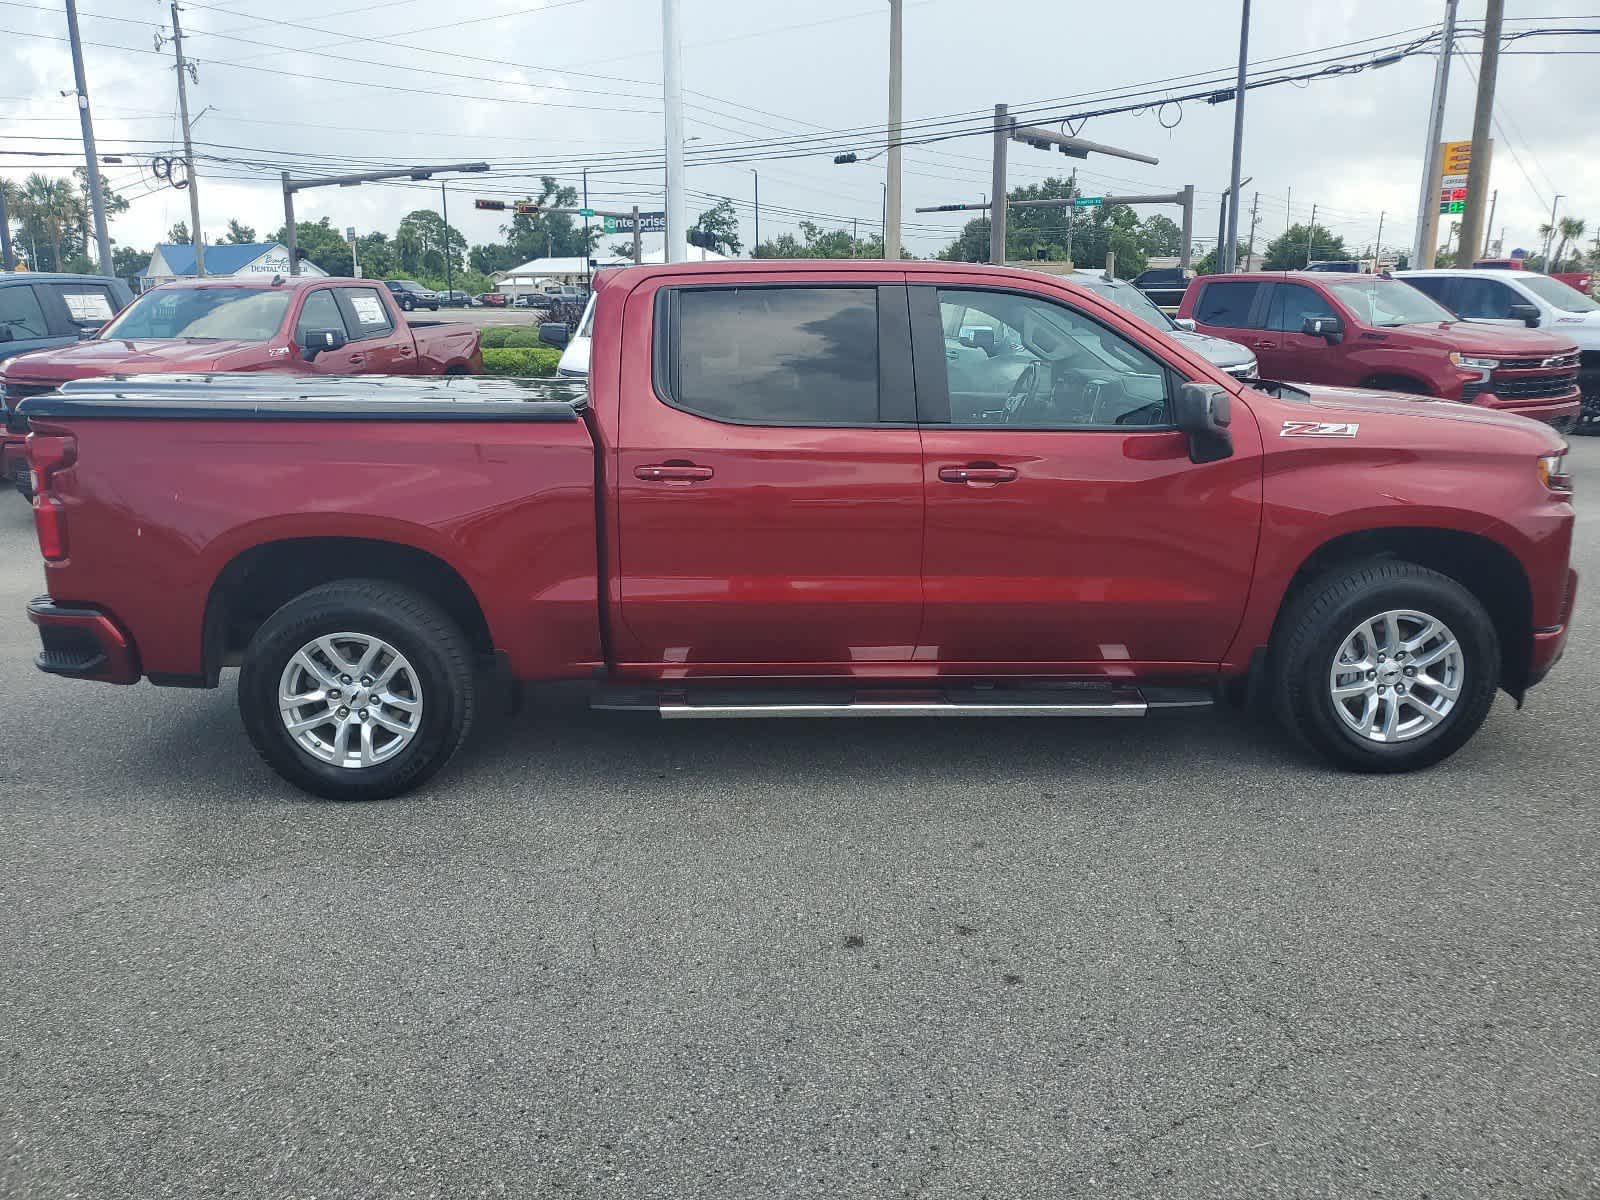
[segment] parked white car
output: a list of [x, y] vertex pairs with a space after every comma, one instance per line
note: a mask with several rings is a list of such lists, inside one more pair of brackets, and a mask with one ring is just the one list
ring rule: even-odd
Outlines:
[[1566, 335], [1576, 342], [1581, 352], [1579, 383], [1583, 398], [1582, 412], [1575, 433], [1600, 434], [1600, 303], [1558, 280], [1533, 271], [1494, 269], [1455, 268], [1394, 272], [1395, 276], [1414, 286], [1467, 321], [1535, 327]]
[[591, 329], [595, 305], [595, 295], [591, 293], [576, 330], [563, 352], [557, 367], [557, 377], [586, 378], [589, 373]]

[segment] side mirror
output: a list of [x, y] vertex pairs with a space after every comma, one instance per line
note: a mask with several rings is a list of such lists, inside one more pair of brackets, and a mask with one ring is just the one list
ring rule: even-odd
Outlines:
[[1174, 323], [1177, 328], [1184, 331], [1193, 332], [1197, 331], [1197, 323], [1195, 319], [1191, 318], [1175, 318]]
[[1515, 303], [1509, 306], [1508, 314], [1511, 318], [1520, 320], [1528, 327], [1537, 327], [1540, 322], [1540, 313], [1538, 307], [1529, 303]]
[[1197, 464], [1213, 462], [1232, 457], [1233, 443], [1229, 429], [1231, 396], [1221, 385], [1186, 382], [1180, 386], [1176, 400], [1176, 426], [1188, 437], [1190, 461]]
[[1342, 320], [1334, 315], [1323, 317], [1308, 317], [1304, 319], [1301, 331], [1304, 335], [1324, 338], [1331, 346], [1342, 340], [1344, 332]]
[[99, 327], [93, 328], [84, 328], [80, 327], [77, 334], [78, 340], [81, 341], [92, 340], [96, 338], [99, 332]]
[[566, 347], [569, 341], [569, 332], [565, 322], [542, 322], [539, 327], [539, 340], [544, 344], [560, 348]]
[[344, 331], [336, 329], [319, 329], [306, 331], [301, 345], [302, 357], [309, 362], [322, 352], [338, 350], [345, 347], [348, 340]]

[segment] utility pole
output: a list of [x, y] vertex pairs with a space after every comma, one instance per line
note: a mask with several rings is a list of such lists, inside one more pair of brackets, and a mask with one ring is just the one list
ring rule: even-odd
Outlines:
[[[589, 216], [583, 216], [583, 223], [584, 238], [583, 242], [584, 274], [585, 288], [591, 287], [589, 268], [590, 256], [589, 223]], [[582, 200], [581, 205], [586, 211], [589, 206], [587, 190], [587, 167], [582, 170]]]
[[852, 258], [858, 257], [859, 241], [859, 218], [852, 218]]
[[1310, 221], [1307, 234], [1306, 266], [1309, 267], [1312, 257], [1315, 232], [1315, 220], [1317, 205], [1314, 201], [1312, 208]]
[[1178, 202], [1181, 208], [1182, 218], [1181, 222], [1180, 261], [1179, 266], [1181, 270], [1188, 270], [1191, 264], [1193, 224], [1194, 186], [1190, 184], [1185, 186], [1178, 195]]
[[1377, 238], [1375, 243], [1374, 258], [1374, 270], [1376, 271], [1380, 266], [1382, 258], [1382, 235], [1384, 220], [1386, 215], [1386, 211], [1380, 211], [1380, 220], [1378, 224]]
[[663, 60], [663, 80], [665, 123], [666, 190], [665, 205], [665, 262], [672, 263], [683, 261], [687, 242], [687, 227], [685, 207], [685, 185], [681, 36], [679, 18], [679, 0], [662, 0]]
[[898, 259], [901, 239], [902, 165], [901, 133], [902, 119], [902, 78], [903, 0], [890, 0], [890, 41], [887, 170], [884, 229], [884, 258], [891, 260]]
[[633, 230], [633, 263], [639, 266], [642, 262], [642, 237], [640, 211], [638, 206], [634, 204], [632, 208]]
[[[1237, 190], [1242, 184], [1251, 182], [1252, 176], [1241, 181], [1235, 182], [1223, 193], [1219, 216], [1217, 251], [1215, 257], [1215, 266], [1217, 273], [1230, 273], [1234, 270], [1237, 238]], [[1225, 237], [1229, 244], [1225, 247]]]
[[11, 273], [15, 268], [15, 258], [12, 247], [10, 227], [4, 189], [0, 187], [0, 269]]
[[[101, 273], [109, 277], [114, 271], [108, 235], [89, 97], [79, 32], [75, 0], [65, 0], [75, 80], [76, 99], [83, 139], [87, 177]], [[61, 270], [59, 262], [55, 270]]]
[[1005, 265], [1007, 209], [1007, 149], [1010, 137], [1011, 122], [1007, 105], [1002, 103], [995, 106], [994, 117], [992, 181], [993, 199], [990, 212], [990, 263]]
[[1258, 190], [1253, 196], [1250, 227], [1248, 238], [1245, 270], [1249, 271], [1254, 269], [1254, 241], [1258, 220], [1258, 209], [1260, 194]]
[[453, 290], [453, 283], [452, 262], [453, 252], [451, 247], [450, 230], [448, 219], [448, 212], [446, 186], [445, 182], [441, 180], [441, 204], [442, 208], [444, 253], [447, 287], [447, 291]]
[[1490, 134], [1504, 11], [1504, 0], [1487, 0], [1472, 136], [1472, 156], [1468, 171], [1467, 194], [1458, 249], [1457, 267], [1469, 267], [1477, 253], [1486, 226], [1484, 196], [1488, 190], [1491, 162]]
[[759, 175], [757, 169], [752, 168], [754, 195], [754, 211], [755, 233], [754, 245], [752, 249], [752, 259], [760, 256], [759, 205]]
[[1227, 209], [1226, 248], [1219, 247], [1217, 261], [1220, 272], [1231, 273], [1236, 267], [1235, 261], [1239, 220], [1239, 198], [1246, 85], [1247, 57], [1250, 16], [1250, 0], [1242, 0], [1240, 43], [1235, 97], [1234, 130], [1229, 195]]
[[187, 79], [197, 79], [194, 67], [186, 62], [183, 51], [182, 34], [177, 0], [172, 0], [170, 9], [173, 29], [177, 74], [178, 92], [191, 216], [191, 240], [194, 247], [197, 277], [205, 276], [203, 233], [200, 227], [200, 210], [187, 97]]
[[1412, 269], [1428, 269], [1435, 265], [1442, 170], [1441, 141], [1456, 20], [1458, 0], [1446, 0], [1439, 53], [1436, 66], [1423, 161], [1422, 182], [1411, 265]]
[[1557, 193], [1552, 202], [1549, 230], [1546, 236], [1543, 248], [1543, 254], [1546, 274], [1551, 270], [1550, 257], [1556, 232], [1557, 216], [1557, 207], [1560, 199], [1564, 198], [1564, 194]]
[[1484, 226], [1484, 238], [1480, 257], [1488, 257], [1490, 240], [1492, 236], [1492, 228], [1497, 206], [1498, 192], [1497, 188], [1491, 196], [1488, 218]]

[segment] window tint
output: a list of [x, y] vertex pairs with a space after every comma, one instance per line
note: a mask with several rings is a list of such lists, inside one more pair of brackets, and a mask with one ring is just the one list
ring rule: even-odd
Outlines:
[[1169, 423], [1166, 369], [1162, 363], [1131, 340], [1083, 314], [1062, 305], [1014, 293], [942, 288], [939, 293], [952, 424], [992, 425], [1023, 429], [1124, 428], [1131, 426], [1163, 426]]
[[62, 301], [66, 309], [69, 321], [76, 327], [84, 329], [96, 329], [110, 321], [115, 314], [115, 304], [109, 289], [103, 285], [83, 284], [46, 284], [46, 288], [56, 294]]
[[867, 424], [879, 421], [877, 292], [875, 288], [757, 287], [674, 291], [676, 367], [669, 391], [676, 405], [708, 417], [763, 424]]
[[10, 330], [13, 340], [48, 337], [46, 322], [41, 306], [30, 285], [0, 286], [0, 327]]
[[1253, 282], [1219, 282], [1205, 284], [1194, 310], [1194, 318], [1199, 324], [1235, 328], [1250, 328], [1250, 314], [1259, 286]]
[[1405, 277], [1405, 283], [1421, 291], [1433, 300], [1451, 310], [1455, 309], [1456, 300], [1454, 285], [1456, 281], [1448, 277], [1431, 276]]
[[383, 336], [392, 330], [393, 326], [382, 298], [374, 288], [347, 288], [336, 289], [346, 316], [345, 324], [352, 340]]
[[1497, 319], [1510, 319], [1509, 308], [1519, 300], [1510, 287], [1496, 280], [1485, 278], [1459, 277], [1453, 280], [1450, 307], [1462, 318]]
[[1267, 329], [1277, 331], [1301, 332], [1305, 318], [1316, 317], [1329, 317], [1337, 315], [1329, 304], [1312, 288], [1297, 284], [1275, 284], [1268, 312]]
[[295, 333], [295, 343], [305, 345], [305, 335], [313, 331], [338, 330], [348, 333], [342, 314], [331, 289], [316, 290], [308, 295], [298, 320]]

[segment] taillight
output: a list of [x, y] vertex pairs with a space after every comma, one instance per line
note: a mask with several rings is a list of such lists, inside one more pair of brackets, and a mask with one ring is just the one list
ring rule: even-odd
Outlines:
[[71, 465], [76, 459], [77, 447], [75, 439], [69, 435], [34, 432], [27, 437], [27, 450], [34, 496], [33, 505], [37, 537], [43, 557], [48, 561], [61, 561], [67, 557], [66, 514], [61, 502], [52, 492], [54, 476]]

